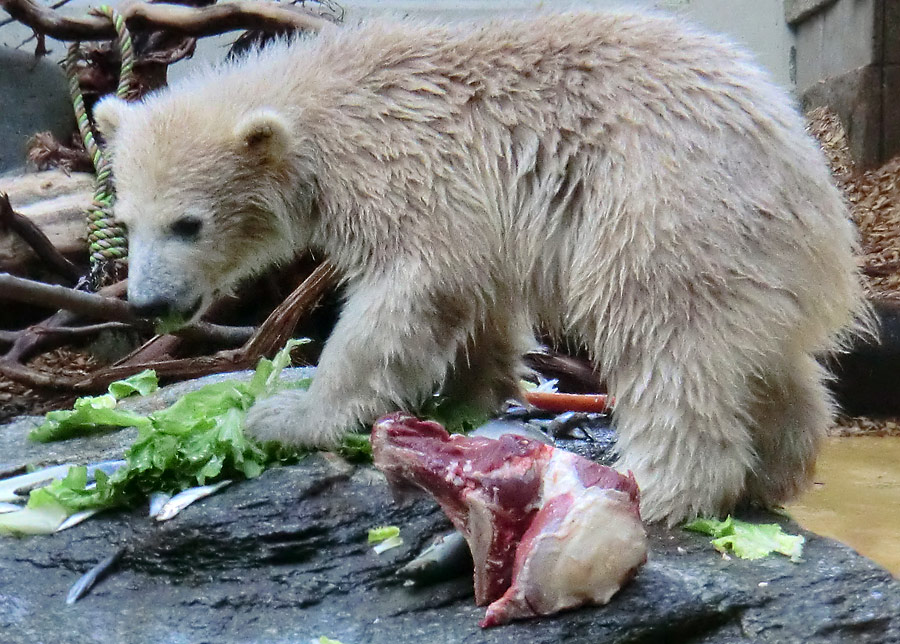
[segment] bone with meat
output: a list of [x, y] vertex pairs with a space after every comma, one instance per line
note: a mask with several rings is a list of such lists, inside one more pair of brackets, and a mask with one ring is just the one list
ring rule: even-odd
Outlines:
[[587, 604], [606, 604], [647, 559], [647, 538], [639, 513], [639, 491], [634, 478], [579, 456], [524, 437], [507, 434], [496, 439], [448, 434], [439, 424], [398, 412], [380, 419], [373, 427], [372, 442], [375, 463], [396, 490], [421, 489], [433, 495], [456, 528], [464, 535], [473, 554], [476, 604], [489, 605], [482, 626], [499, 625], [515, 619], [549, 614]]

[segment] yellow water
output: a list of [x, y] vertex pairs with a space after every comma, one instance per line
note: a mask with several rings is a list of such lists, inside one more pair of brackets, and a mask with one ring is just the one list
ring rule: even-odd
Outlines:
[[850, 437], [829, 439], [818, 459], [814, 486], [796, 502], [788, 506], [789, 513], [804, 527], [818, 534], [834, 538], [846, 544], [890, 570], [896, 577], [900, 577], [900, 437]]

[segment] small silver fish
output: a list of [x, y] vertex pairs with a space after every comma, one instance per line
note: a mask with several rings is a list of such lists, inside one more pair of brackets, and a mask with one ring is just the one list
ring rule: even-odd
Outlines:
[[0, 502], [0, 514], [22, 510], [23, 506], [17, 504], [5, 502]]
[[125, 552], [125, 548], [120, 548], [111, 555], [105, 558], [76, 581], [76, 583], [71, 587], [66, 600], [66, 605], [71, 605], [87, 594], [93, 586], [110, 572]]
[[95, 508], [77, 512], [71, 515], [63, 521], [55, 531], [55, 532], [59, 532], [77, 525], [87, 519], [101, 511], [99, 508]]
[[469, 436], [477, 436], [487, 438], [496, 439], [505, 434], [512, 434], [551, 445], [555, 444], [553, 439], [536, 427], [528, 423], [517, 420], [501, 419], [493, 419], [488, 421], [470, 433]]
[[9, 502], [23, 499], [23, 495], [16, 492], [20, 490], [37, 488], [49, 483], [55, 479], [60, 479], [66, 476], [73, 464], [69, 463], [45, 468], [29, 473], [0, 480], [0, 502]]
[[153, 518], [157, 516], [165, 505], [172, 497], [172, 495], [164, 492], [152, 492], [149, 497], [149, 517]]
[[472, 570], [472, 560], [468, 544], [461, 533], [454, 531], [436, 538], [432, 544], [426, 548], [416, 557], [397, 571], [398, 575], [419, 583], [427, 584], [454, 578]]
[[158, 513], [155, 517], [157, 521], [165, 521], [171, 519], [184, 509], [199, 499], [204, 498], [213, 494], [232, 482], [231, 480], [224, 480], [215, 484], [190, 488], [183, 491], [173, 497], [161, 507]]
[[110, 460], [112, 461], [107, 461], [90, 464], [86, 466], [87, 483], [91, 483], [96, 481], [96, 471], [101, 471], [108, 476], [114, 474], [117, 470], [126, 465], [126, 460]]

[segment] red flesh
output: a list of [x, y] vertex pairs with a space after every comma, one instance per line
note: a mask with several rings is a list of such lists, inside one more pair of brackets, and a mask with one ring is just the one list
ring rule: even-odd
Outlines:
[[[578, 495], [589, 489], [607, 490], [615, 496], [624, 516], [630, 514], [632, 523], [639, 522], [639, 491], [634, 478], [567, 452], [560, 452], [554, 466], [550, 466], [556, 448], [520, 436], [504, 435], [497, 439], [451, 435], [437, 423], [420, 420], [407, 414], [397, 413], [380, 419], [373, 428], [372, 443], [375, 463], [396, 489], [418, 488], [433, 495], [454, 525], [469, 541], [475, 564], [475, 595], [478, 606], [493, 602], [483, 626], [494, 625], [519, 617], [539, 614], [527, 605], [527, 593], [538, 590], [527, 586], [536, 582], [527, 572], [517, 581], [528, 557], [534, 554], [541, 540], [561, 530]], [[556, 543], [566, 541], [563, 533]]]

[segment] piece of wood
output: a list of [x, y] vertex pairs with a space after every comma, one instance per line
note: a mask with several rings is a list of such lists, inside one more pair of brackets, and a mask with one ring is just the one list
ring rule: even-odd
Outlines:
[[71, 285], [76, 284], [82, 276], [82, 271], [60, 253], [39, 227], [28, 217], [16, 212], [11, 205], [8, 196], [0, 191], [0, 230], [13, 232], [27, 244], [41, 260], [46, 267]]
[[7, 193], [13, 206], [17, 208], [36, 202], [76, 193], [90, 195], [94, 181], [93, 174], [80, 172], [74, 173], [68, 173], [58, 170], [48, 170], [40, 172], [30, 172], [16, 175], [0, 176], [0, 192]]
[[[73, 173], [68, 176], [58, 170], [0, 178], [0, 193], [8, 194], [10, 203], [17, 213], [28, 218], [41, 230], [59, 252], [70, 259], [87, 258], [87, 227], [85, 213], [92, 200], [93, 188], [93, 176], [86, 173]], [[18, 273], [37, 260], [35, 253], [25, 241], [12, 230], [0, 230], [0, 271]]]
[[[264, 0], [236, 0], [231, 2], [196, 8], [160, 3], [124, 2], [117, 7], [130, 30], [164, 30], [190, 36], [209, 36], [236, 30], [256, 29], [266, 31], [302, 30], [315, 32], [331, 22], [302, 8]], [[67, 17], [33, 0], [0, 0], [0, 6], [15, 19], [42, 34], [61, 40], [107, 40], [117, 37], [112, 25], [106, 17]]]

